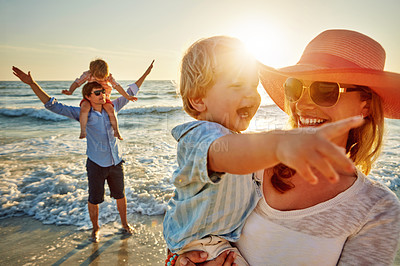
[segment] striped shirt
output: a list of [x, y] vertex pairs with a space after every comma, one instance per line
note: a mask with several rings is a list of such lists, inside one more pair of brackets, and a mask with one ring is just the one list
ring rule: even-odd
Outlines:
[[[97, 82], [102, 85], [102, 86], [106, 91], [106, 95], [107, 99], [110, 99], [110, 97], [112, 89], [119, 85], [112, 76], [110, 73], [107, 78], [103, 79], [99, 79], [93, 76], [90, 72], [91, 71], [86, 71], [78, 78], [73, 82], [77, 83], [80, 87], [83, 83], [88, 82]], [[109, 84], [110, 82], [111, 86]]]
[[[243, 224], [254, 208], [261, 197], [259, 187], [252, 178], [252, 174], [244, 175], [235, 175], [227, 173], [215, 173], [209, 174], [207, 167], [208, 148], [215, 140], [225, 135], [232, 134], [228, 129], [219, 124], [206, 121], [193, 121], [175, 127], [172, 131], [173, 137], [178, 141], [177, 154], [178, 167], [173, 174], [173, 181], [176, 188], [173, 196], [168, 203], [168, 208], [164, 218], [163, 229], [164, 237], [169, 248], [172, 252], [176, 252], [192, 241], [197, 240], [209, 235], [217, 235], [229, 241], [235, 241], [239, 239]], [[219, 147], [223, 149], [229, 147]]]

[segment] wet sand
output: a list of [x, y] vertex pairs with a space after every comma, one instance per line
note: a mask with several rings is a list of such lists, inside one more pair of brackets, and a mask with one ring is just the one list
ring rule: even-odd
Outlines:
[[162, 216], [142, 216], [130, 217], [129, 221], [135, 228], [137, 233], [131, 236], [125, 236], [120, 231], [120, 224], [116, 222], [102, 226], [100, 233], [100, 243], [92, 243], [89, 239], [91, 230], [79, 230], [74, 226], [66, 226], [46, 225], [30, 217], [23, 216], [4, 219], [0, 219], [0, 265], [162, 265], [166, 257], [166, 247], [162, 235]]
[[[125, 236], [119, 230], [120, 224], [116, 222], [102, 226], [100, 233], [100, 243], [92, 243], [89, 239], [91, 230], [79, 230], [74, 226], [67, 226], [45, 225], [39, 221], [27, 216], [0, 219], [0, 265], [163, 265], [166, 257], [166, 246], [162, 236], [162, 222], [163, 216], [144, 216], [139, 215], [128, 218], [130, 222], [135, 228], [137, 233], [131, 236]], [[398, 251], [394, 265], [400, 265], [400, 251]]]

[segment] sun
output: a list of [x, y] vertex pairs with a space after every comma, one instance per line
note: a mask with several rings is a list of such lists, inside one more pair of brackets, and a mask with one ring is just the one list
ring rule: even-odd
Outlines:
[[231, 31], [230, 35], [239, 39], [244, 43], [249, 53], [251, 53], [255, 58], [261, 62], [270, 66], [274, 66], [279, 65], [279, 55], [281, 51], [282, 47], [279, 43], [280, 37], [278, 30], [271, 27], [266, 27], [266, 23], [261, 21], [246, 21], [245, 23], [241, 23], [235, 26]]

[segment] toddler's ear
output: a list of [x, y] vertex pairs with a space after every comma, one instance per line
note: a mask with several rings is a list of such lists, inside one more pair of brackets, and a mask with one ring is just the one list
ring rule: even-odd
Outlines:
[[189, 101], [193, 108], [200, 113], [204, 112], [207, 109], [205, 104], [203, 100], [203, 98], [190, 98]]

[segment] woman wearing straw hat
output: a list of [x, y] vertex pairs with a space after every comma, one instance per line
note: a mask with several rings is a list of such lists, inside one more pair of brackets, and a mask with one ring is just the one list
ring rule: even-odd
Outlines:
[[[400, 204], [396, 195], [384, 186], [366, 177], [381, 150], [384, 125], [384, 117], [396, 119], [400, 119], [400, 74], [384, 71], [385, 52], [381, 45], [369, 37], [355, 31], [343, 30], [328, 30], [321, 33], [308, 44], [299, 62], [295, 65], [277, 70], [266, 66], [261, 66], [260, 76], [262, 84], [276, 104], [290, 116], [290, 122], [293, 127], [312, 127], [332, 122], [356, 115], [364, 115], [365, 124], [334, 140], [336, 144], [344, 148], [358, 169], [353, 175], [342, 174], [338, 183], [331, 184], [321, 177], [316, 185], [311, 185], [298, 177], [295, 171], [281, 164], [269, 169], [265, 169], [261, 175], [264, 198], [260, 200], [256, 208], [247, 220], [240, 239], [236, 244], [242, 254], [251, 265], [390, 265], [395, 257], [400, 235]], [[190, 265], [201, 260], [201, 253], [191, 252], [178, 259], [181, 265]], [[234, 255], [228, 255], [224, 265], [229, 265]], [[223, 254], [218, 259], [224, 261], [227, 254]], [[324, 158], [309, 158], [309, 160], [324, 160]]]

